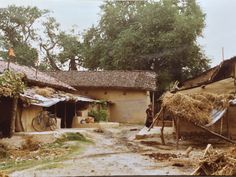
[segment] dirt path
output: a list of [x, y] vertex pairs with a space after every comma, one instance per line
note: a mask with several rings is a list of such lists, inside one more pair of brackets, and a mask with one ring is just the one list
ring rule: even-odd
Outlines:
[[[92, 130], [88, 130], [87, 135], [94, 140], [94, 144], [90, 145], [80, 154], [76, 155], [69, 160], [61, 161], [54, 163], [51, 168], [44, 167], [44, 165], [36, 166], [33, 168], [20, 171], [12, 173], [10, 176], [15, 177], [25, 177], [32, 176], [36, 177], [49, 176], [69, 176], [106, 175], [166, 175], [189, 174], [192, 169], [186, 168], [181, 168], [174, 166], [170, 166], [169, 162], [159, 162], [143, 154], [157, 151], [150, 147], [144, 147], [132, 140], [134, 136], [137, 131], [130, 131], [130, 129], [134, 127], [124, 126], [124, 127], [113, 129], [109, 129], [102, 133], [95, 132]], [[136, 127], [136, 128], [140, 129], [142, 127]]]

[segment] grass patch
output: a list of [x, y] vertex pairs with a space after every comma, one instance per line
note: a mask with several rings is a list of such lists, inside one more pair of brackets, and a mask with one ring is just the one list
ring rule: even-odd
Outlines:
[[66, 133], [61, 136], [63, 137], [60, 137], [60, 138], [56, 140], [56, 142], [60, 142], [71, 141], [80, 141], [87, 142], [89, 141], [85, 136], [80, 133], [76, 132], [78, 133]]
[[[74, 155], [79, 154], [83, 151], [86, 146], [92, 142], [80, 133], [65, 133], [59, 138], [54, 142], [49, 144], [43, 145], [36, 148], [24, 149], [26, 148], [24, 145], [23, 149], [12, 152], [10, 153], [14, 153], [14, 158], [12, 159], [9, 154], [7, 154], [3, 153], [0, 157], [0, 171], [3, 171], [5, 173], [9, 173], [22, 170], [40, 165], [44, 165], [38, 170], [41, 170], [55, 168], [60, 168], [60, 167], [58, 162], [69, 159]], [[31, 141], [30, 144], [34, 144]], [[26, 151], [23, 154], [22, 151]]]
[[48, 164], [44, 166], [38, 168], [35, 170], [40, 170], [38, 171], [43, 170], [47, 170], [52, 169], [65, 167], [66, 166], [60, 163], [51, 163], [49, 164]]

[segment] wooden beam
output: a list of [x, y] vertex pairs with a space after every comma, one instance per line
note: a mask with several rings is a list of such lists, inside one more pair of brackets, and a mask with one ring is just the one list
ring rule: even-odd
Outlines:
[[230, 125], [229, 127], [230, 120], [229, 119], [228, 108], [226, 112], [226, 116], [227, 126], [226, 124], [227, 128], [227, 137], [230, 138]]
[[212, 134], [217, 137], [222, 139], [233, 144], [236, 144], [236, 142], [231, 140], [230, 139], [219, 134], [210, 130], [205, 127], [201, 125], [193, 124], [196, 126]]
[[220, 127], [220, 133], [222, 136], [223, 132], [223, 122], [225, 115], [221, 118]]
[[155, 114], [154, 110], [155, 108], [155, 95], [153, 91], [152, 93], [152, 115], [154, 118]]
[[162, 144], [165, 145], [164, 132], [163, 134], [164, 130], [165, 123], [164, 120], [164, 114], [165, 110], [161, 111], [163, 112], [162, 115], [162, 122], [161, 135]]
[[158, 122], [159, 117], [163, 110], [163, 107], [162, 107], [159, 112], [158, 112], [154, 118], [154, 120], [148, 130], [149, 132], [151, 130], [156, 122], [157, 120]]
[[176, 147], [178, 150], [179, 146], [179, 118], [176, 118]]
[[66, 117], [67, 110], [66, 107], [66, 103], [65, 102], [64, 109], [64, 128], [67, 128], [66, 123], [66, 119], [67, 115]]

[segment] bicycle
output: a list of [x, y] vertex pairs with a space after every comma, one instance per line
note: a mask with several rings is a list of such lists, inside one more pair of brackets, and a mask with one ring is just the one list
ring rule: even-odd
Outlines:
[[50, 130], [49, 129], [53, 131], [54, 130], [57, 128], [57, 117], [53, 114], [51, 114], [47, 111], [41, 111], [37, 116], [33, 118], [32, 122], [32, 126], [35, 130], [39, 132], [44, 131]]

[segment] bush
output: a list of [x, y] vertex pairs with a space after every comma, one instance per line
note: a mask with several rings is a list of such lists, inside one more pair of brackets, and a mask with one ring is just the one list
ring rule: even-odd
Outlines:
[[88, 114], [89, 116], [94, 117], [94, 121], [97, 122], [103, 121], [107, 121], [107, 111], [104, 109], [100, 109], [102, 110], [94, 111], [96, 110], [91, 110]]

